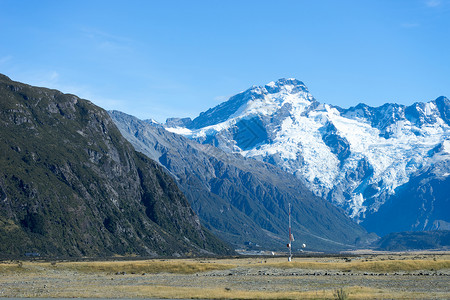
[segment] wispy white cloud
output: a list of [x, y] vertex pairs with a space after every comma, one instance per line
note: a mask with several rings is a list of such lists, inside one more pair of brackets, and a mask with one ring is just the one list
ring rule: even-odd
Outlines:
[[131, 45], [133, 40], [127, 37], [112, 34], [93, 28], [82, 28], [81, 31], [86, 38], [90, 40], [97, 49], [105, 51], [127, 51], [132, 49]]
[[129, 38], [122, 36], [112, 34], [93, 28], [88, 28], [84, 27], [81, 29], [85, 34], [85, 35], [91, 38], [101, 38], [107, 40], [113, 40], [119, 42], [129, 42], [133, 41]]
[[60, 86], [59, 88], [60, 83], [59, 78], [60, 80], [60, 74], [55, 70], [36, 70], [31, 72], [27, 72], [24, 74], [27, 83], [44, 87], [52, 88], [61, 90]]
[[51, 71], [51, 74], [50, 72], [49, 77], [50, 81], [57, 81], [60, 75], [59, 74], [59, 73], [55, 71]]
[[434, 8], [435, 7], [437, 7], [441, 5], [442, 3], [442, 1], [440, 0], [429, 0], [425, 1], [426, 6]]

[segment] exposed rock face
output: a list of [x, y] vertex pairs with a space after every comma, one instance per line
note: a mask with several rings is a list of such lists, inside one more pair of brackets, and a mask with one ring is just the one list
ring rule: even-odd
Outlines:
[[31, 86], [12, 81], [5, 76], [0, 76], [0, 166], [0, 254], [5, 255], [22, 255], [27, 252], [36, 252], [42, 255], [73, 256], [99, 256], [135, 254], [145, 256], [203, 254], [221, 254], [234, 253], [229, 247], [203, 228], [186, 199], [173, 180], [162, 167], [142, 154], [136, 152], [130, 144], [123, 138], [106, 111], [88, 101], [53, 90]]
[[167, 131], [161, 125], [146, 122], [114, 110], [110, 115], [123, 134], [138, 150], [157, 161], [172, 174], [187, 197], [193, 208], [207, 227], [220, 237], [239, 247], [252, 246], [257, 249], [286, 249], [288, 218], [288, 202], [293, 206], [293, 231], [299, 245], [306, 241], [309, 250], [318, 250], [327, 251], [354, 248], [356, 244], [363, 244], [368, 236], [364, 229], [347, 218], [340, 209], [314, 195], [294, 176], [273, 165], [251, 159], [247, 159], [238, 154], [230, 154], [210, 145], [204, 145]]

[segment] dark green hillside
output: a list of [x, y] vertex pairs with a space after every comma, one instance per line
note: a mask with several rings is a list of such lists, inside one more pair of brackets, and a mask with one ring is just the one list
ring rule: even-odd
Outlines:
[[75, 256], [105, 256], [117, 254], [158, 255], [175, 255], [216, 253], [223, 254], [233, 252], [227, 246], [213, 236], [200, 225], [199, 220], [174, 182], [160, 166], [143, 155], [135, 152], [132, 146], [123, 138], [106, 112], [102, 109], [73, 95], [63, 94], [55, 90], [34, 87], [12, 81], [0, 74], [0, 253], [5, 256], [36, 252], [42, 255]]

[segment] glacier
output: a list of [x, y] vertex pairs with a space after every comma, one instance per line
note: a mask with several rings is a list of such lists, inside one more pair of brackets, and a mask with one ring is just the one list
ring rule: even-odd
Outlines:
[[[438, 161], [450, 161], [450, 101], [444, 97], [424, 103], [418, 103], [408, 106], [390, 103], [377, 107], [372, 107], [362, 104], [345, 109], [332, 105], [318, 102], [310, 93], [304, 83], [293, 78], [269, 82], [266, 86], [255, 86], [232, 97], [227, 101], [201, 114], [191, 122], [186, 122], [187, 126], [172, 126], [166, 123], [166, 129], [205, 144], [211, 144], [227, 152], [238, 153], [242, 156], [274, 164], [293, 174], [303, 181], [311, 191], [345, 210], [346, 214], [360, 223], [366, 216], [377, 212], [390, 196], [394, 195], [397, 189], [409, 182], [410, 178], [431, 167]], [[447, 177], [450, 170], [443, 168], [440, 176]]]

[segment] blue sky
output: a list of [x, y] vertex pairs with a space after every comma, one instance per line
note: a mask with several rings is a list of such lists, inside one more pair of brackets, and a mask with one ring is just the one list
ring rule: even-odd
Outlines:
[[386, 0], [328, 1], [324, 0], [292, 1], [210, 0], [206, 1], [68, 1], [0, 0], [0, 72], [15, 80], [35, 85], [53, 88], [85, 98], [106, 109], [120, 110], [143, 119], [152, 118], [162, 122], [168, 117], [196, 116], [201, 112], [254, 85], [263, 85], [273, 80], [294, 77], [304, 82], [316, 99], [322, 102], [347, 107], [363, 102], [375, 107], [390, 101], [405, 104], [432, 100], [442, 95], [450, 97], [450, 0]]

